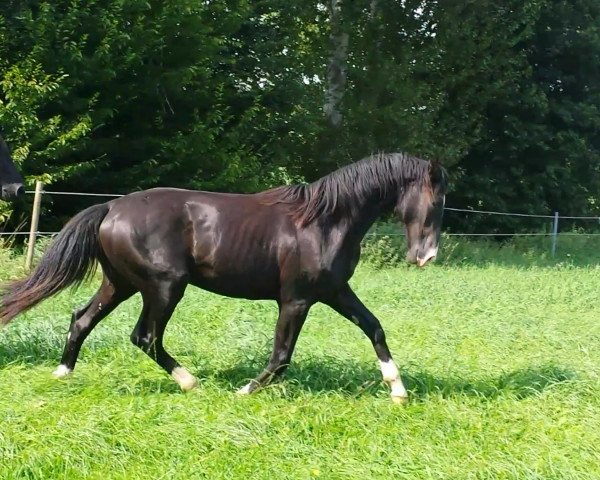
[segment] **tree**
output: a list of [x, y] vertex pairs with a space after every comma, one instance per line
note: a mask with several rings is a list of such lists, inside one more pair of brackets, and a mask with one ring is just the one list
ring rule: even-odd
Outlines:
[[[547, 214], [556, 211], [569, 215], [597, 215], [599, 211], [598, 196], [600, 189], [598, 128], [600, 120], [600, 37], [599, 33], [600, 7], [596, 2], [581, 0], [573, 2], [550, 0], [541, 5], [530, 35], [513, 47], [514, 57], [524, 57], [527, 61], [511, 84], [488, 102], [484, 135], [462, 160], [460, 166], [462, 172], [451, 198], [452, 203], [486, 209]], [[538, 231], [541, 223], [504, 217], [458, 219], [453, 225], [463, 230], [488, 229], [499, 231], [527, 228]]]
[[[3, 17], [3, 60], [2, 95], [12, 103], [4, 102], [0, 116], [28, 176], [45, 174], [42, 179], [60, 189], [75, 191], [122, 192], [162, 185], [222, 190], [227, 189], [250, 191], [278, 183], [293, 174], [295, 154], [280, 155], [285, 146], [301, 145], [310, 139], [311, 109], [305, 99], [315, 98], [314, 105], [320, 106], [320, 99], [310, 93], [321, 86], [304, 84], [305, 76], [313, 77], [312, 44], [318, 31], [309, 27], [318, 11], [306, 9], [307, 1], [292, 8], [285, 2], [214, 1], [201, 3], [190, 0], [176, 0], [172, 2], [116, 0], [34, 1], [11, 2], [11, 12]], [[86, 202], [56, 199], [53, 209], [70, 214]]]
[[[319, 2], [272, 0], [172, 0], [5, 0], [0, 18], [0, 125], [27, 177], [40, 177], [60, 190], [120, 193], [161, 185], [231, 191], [253, 191], [286, 182], [314, 179], [342, 165], [378, 151], [402, 151], [442, 161], [450, 170], [453, 189], [447, 200], [449, 205], [530, 213], [598, 213], [599, 161], [599, 6], [590, 0], [467, 1], [365, 0]], [[462, 231], [524, 228], [539, 229], [541, 225], [494, 217], [462, 217], [449, 213], [445, 225]], [[43, 203], [57, 226], [90, 201], [57, 198]]]

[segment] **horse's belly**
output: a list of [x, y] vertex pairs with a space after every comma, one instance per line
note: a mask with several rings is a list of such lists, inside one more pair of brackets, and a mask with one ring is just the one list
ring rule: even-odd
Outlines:
[[196, 264], [191, 276], [191, 283], [199, 287], [215, 293], [238, 298], [261, 299], [270, 299], [277, 298], [279, 291], [279, 278], [278, 269], [275, 262], [266, 255], [259, 255], [263, 252], [254, 252], [255, 255], [239, 256], [234, 253], [227, 255], [218, 255], [212, 258], [196, 259]]
[[232, 297], [258, 299], [271, 299], [278, 298], [280, 290], [280, 276], [281, 264], [294, 250], [294, 236], [288, 232], [274, 219], [265, 217], [264, 213], [244, 216], [238, 211], [229, 211], [225, 213], [219, 211], [220, 222], [206, 222], [196, 221], [193, 233], [193, 241], [190, 249], [194, 263], [190, 282], [201, 288]]
[[229, 275], [222, 273], [218, 274], [204, 270], [193, 275], [189, 282], [198, 287], [214, 293], [236, 298], [259, 299], [278, 299], [279, 289], [278, 281], [269, 275], [252, 275], [250, 271], [246, 274]]

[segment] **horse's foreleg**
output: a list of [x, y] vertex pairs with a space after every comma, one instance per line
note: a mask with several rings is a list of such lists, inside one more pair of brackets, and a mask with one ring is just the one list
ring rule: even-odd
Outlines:
[[307, 315], [309, 309], [311, 305], [307, 302], [303, 300], [284, 301], [280, 305], [279, 316], [276, 326], [273, 350], [268, 364], [261, 374], [238, 391], [239, 394], [248, 394], [272, 381], [275, 377], [283, 373], [287, 368], [291, 359], [296, 342]]
[[143, 307], [141, 315], [131, 335], [131, 341], [155, 361], [160, 366], [171, 375], [184, 392], [197, 387], [197, 379], [176, 361], [165, 349], [163, 345], [163, 339], [166, 326], [177, 304], [183, 296], [186, 284], [179, 281], [165, 281], [142, 292], [143, 302]]
[[120, 303], [128, 298], [134, 293], [134, 289], [121, 287], [118, 288], [104, 276], [103, 283], [93, 298], [82, 308], [73, 312], [72, 319], [68, 334], [66, 343], [60, 364], [53, 373], [55, 377], [60, 378], [65, 376], [72, 372], [75, 366], [82, 345], [84, 341], [96, 325], [118, 306]]
[[392, 400], [396, 403], [405, 403], [409, 397], [403, 384], [397, 367], [392, 357], [386, 342], [385, 333], [379, 321], [364, 305], [352, 290], [348, 284], [345, 288], [334, 297], [324, 302], [346, 318], [359, 326], [371, 341], [380, 363], [380, 366], [384, 381], [391, 386], [391, 392]]

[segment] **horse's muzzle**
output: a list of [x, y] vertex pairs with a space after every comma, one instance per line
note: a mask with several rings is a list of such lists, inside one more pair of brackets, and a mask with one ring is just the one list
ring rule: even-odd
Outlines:
[[16, 198], [25, 194], [25, 190], [24, 186], [20, 183], [13, 183], [11, 184], [7, 184], [2, 186], [2, 199], [7, 200], [12, 200]]
[[424, 251], [422, 250], [411, 250], [407, 253], [406, 257], [406, 261], [412, 264], [414, 264], [421, 268], [431, 261], [435, 260], [438, 252], [438, 247], [433, 247]]

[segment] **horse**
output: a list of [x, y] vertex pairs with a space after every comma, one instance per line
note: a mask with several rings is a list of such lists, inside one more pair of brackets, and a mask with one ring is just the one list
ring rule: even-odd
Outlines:
[[25, 193], [25, 190], [23, 184], [23, 179], [14, 164], [11, 158], [10, 151], [4, 139], [0, 135], [0, 182], [1, 198], [4, 200], [11, 200]]
[[83, 210], [71, 219], [53, 241], [30, 276], [6, 285], [0, 294], [0, 323], [6, 324], [20, 313], [69, 286], [76, 286], [90, 276], [99, 262], [103, 273], [102, 285], [85, 306], [73, 312], [61, 361], [53, 375], [59, 379], [72, 373], [83, 342], [95, 326], [122, 302], [140, 291], [143, 302], [142, 311], [130, 337], [132, 343], [146, 353], [176, 381], [184, 392], [197, 386], [197, 379], [164, 349], [163, 340], [166, 325], [188, 284], [229, 297], [277, 301], [279, 308], [272, 353], [265, 369], [237, 393], [248, 394], [269, 383], [289, 366], [296, 342], [311, 306], [318, 302], [324, 303], [358, 326], [372, 342], [385, 382], [390, 385], [392, 401], [404, 404], [408, 396], [387, 344], [384, 331], [379, 321], [359, 299], [348, 283], [359, 261], [362, 240], [370, 227], [381, 214], [394, 211], [405, 225], [408, 261], [422, 267], [437, 256], [447, 185], [447, 172], [437, 161], [427, 161], [401, 153], [373, 155], [343, 167], [311, 183], [283, 186], [252, 194], [219, 193], [171, 188], [156, 188], [137, 192]]

